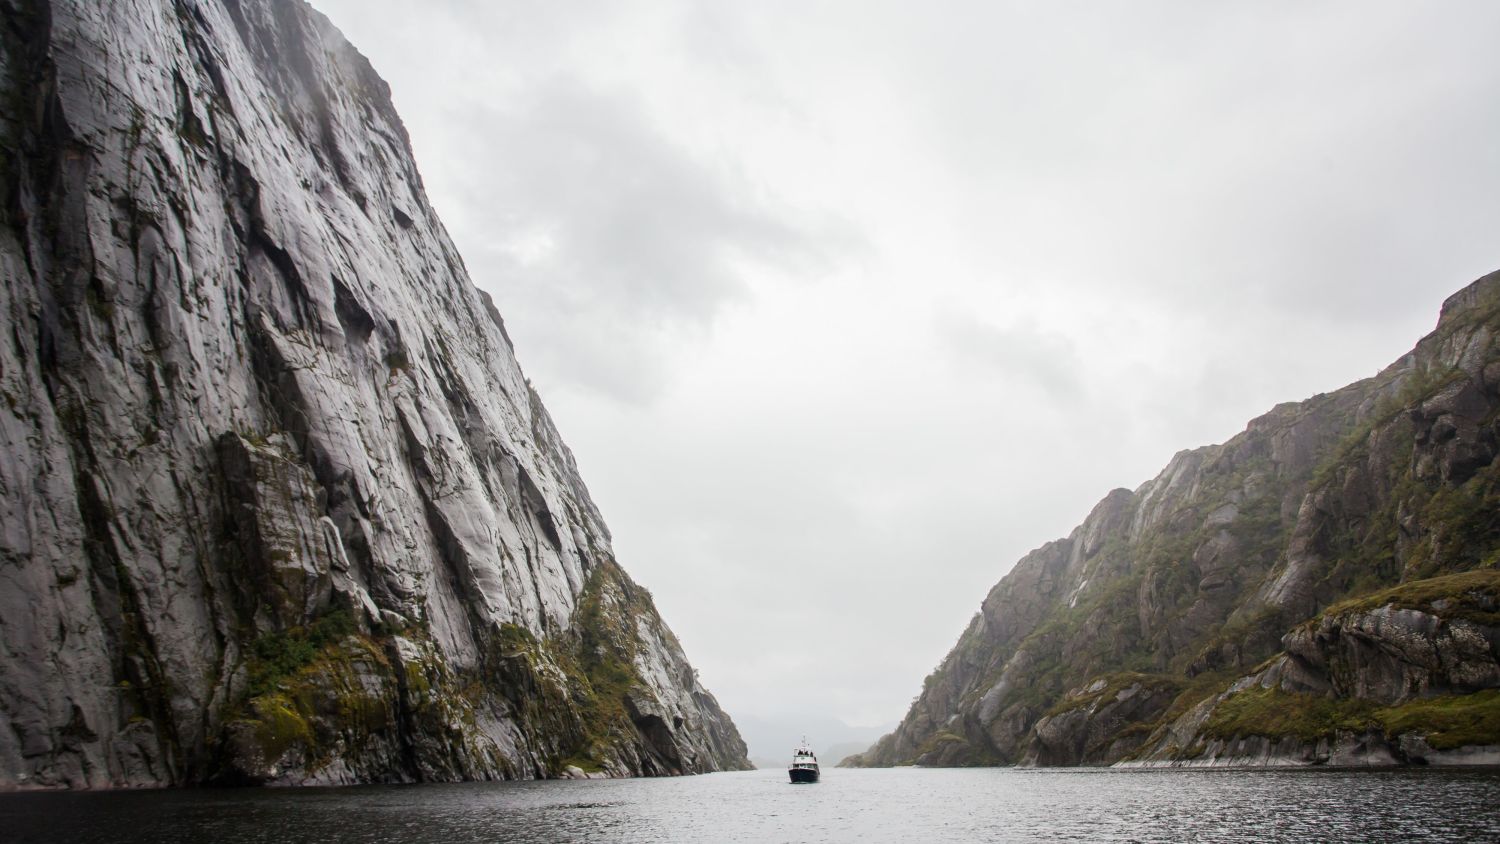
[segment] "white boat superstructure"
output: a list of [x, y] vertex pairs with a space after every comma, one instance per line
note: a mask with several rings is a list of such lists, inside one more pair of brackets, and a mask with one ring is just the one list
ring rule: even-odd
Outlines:
[[799, 747], [795, 750], [791, 765], [788, 767], [791, 783], [814, 783], [818, 781], [820, 776], [820, 769], [815, 755], [804, 738]]

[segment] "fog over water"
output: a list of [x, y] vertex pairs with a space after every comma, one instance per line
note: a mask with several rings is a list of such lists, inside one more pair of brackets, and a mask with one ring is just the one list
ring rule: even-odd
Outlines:
[[649, 589], [707, 684], [732, 715], [792, 721], [803, 712], [863, 725], [896, 721], [992, 585], [1025, 551], [1068, 532], [1111, 487], [1137, 487], [1180, 449], [1224, 440], [1273, 404], [1336, 388], [1389, 364], [1434, 324], [1442, 298], [1500, 263], [1500, 63], [1493, 57], [1500, 5], [1484, 2], [1208, 3], [590, 2], [315, 0], [391, 84], [431, 197], [479, 285], [490, 292], [609, 524], [623, 565]]

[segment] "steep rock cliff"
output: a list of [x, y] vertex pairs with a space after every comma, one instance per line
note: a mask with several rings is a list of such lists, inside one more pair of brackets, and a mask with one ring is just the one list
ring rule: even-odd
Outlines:
[[0, 0], [0, 136], [0, 399], [0, 786], [154, 785], [208, 781], [279, 783], [681, 773], [747, 767], [744, 745], [641, 590], [615, 564], [608, 533], [546, 411], [519, 368], [499, 312], [474, 285], [428, 202], [386, 85], [327, 20], [297, 0]]
[[1500, 434], [1500, 278], [1497, 272], [1448, 298], [1435, 331], [1382, 373], [1335, 392], [1274, 408], [1226, 443], [1178, 453], [1162, 473], [1136, 490], [1112, 491], [1072, 534], [1026, 555], [992, 590], [954, 648], [932, 675], [898, 729], [848, 764], [1036, 764], [1500, 760], [1500, 625], [1500, 468], [1495, 462]]

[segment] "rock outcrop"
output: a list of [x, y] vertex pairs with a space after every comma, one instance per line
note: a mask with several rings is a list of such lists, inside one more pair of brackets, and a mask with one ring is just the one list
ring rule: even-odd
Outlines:
[[1435, 331], [1382, 373], [1330, 394], [1274, 408], [1226, 443], [1178, 453], [1162, 473], [1136, 490], [1111, 492], [1071, 535], [1027, 554], [996, 586], [896, 730], [848, 765], [1349, 763], [1470, 762], [1500, 759], [1500, 465], [1500, 272], [1449, 297]]
[[297, 783], [685, 773], [747, 767], [744, 744], [638, 586], [615, 563], [608, 532], [548, 414], [518, 366], [499, 311], [475, 286], [429, 204], [386, 84], [325, 19], [298, 0], [0, 0], [0, 137], [0, 720], [0, 786], [121, 786], [206, 782]]

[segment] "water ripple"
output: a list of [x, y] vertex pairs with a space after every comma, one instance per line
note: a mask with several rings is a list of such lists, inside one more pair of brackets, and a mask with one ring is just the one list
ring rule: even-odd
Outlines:
[[1111, 770], [899, 769], [864, 771], [829, 770], [818, 785], [792, 788], [780, 770], [672, 779], [386, 786], [323, 789], [0, 795], [0, 827], [7, 842], [77, 841], [92, 844], [217, 841], [232, 844], [310, 840], [463, 844], [467, 842], [577, 842], [790, 841], [926, 842], [1435, 841], [1500, 841], [1500, 770], [1115, 771]]

